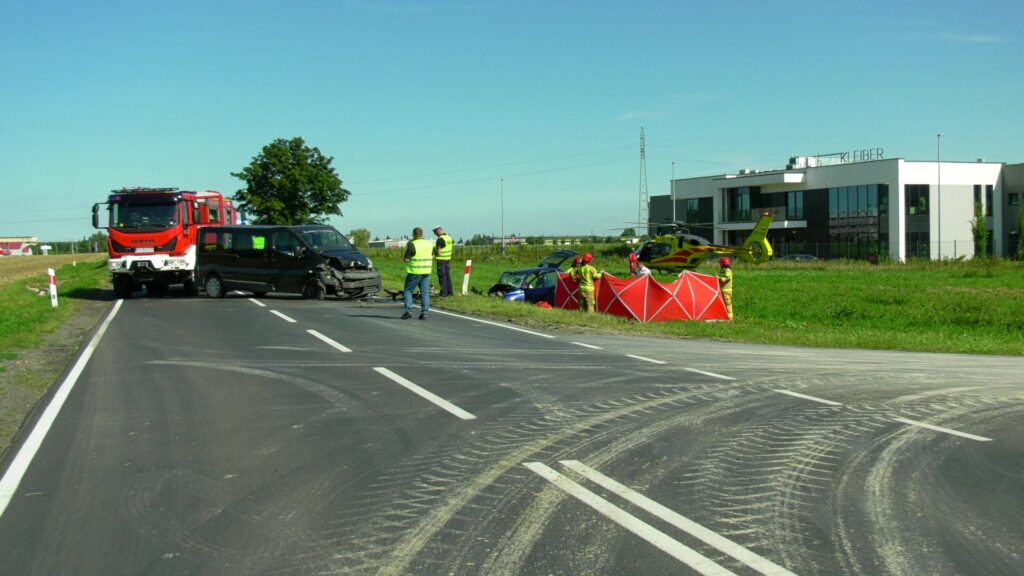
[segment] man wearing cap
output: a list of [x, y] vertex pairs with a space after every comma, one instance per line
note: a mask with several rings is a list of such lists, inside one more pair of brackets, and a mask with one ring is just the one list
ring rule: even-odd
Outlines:
[[448, 297], [453, 295], [450, 269], [450, 265], [453, 249], [453, 240], [451, 236], [446, 234], [442, 226], [437, 226], [432, 229], [437, 238], [434, 253], [436, 259], [440, 290], [439, 297]]

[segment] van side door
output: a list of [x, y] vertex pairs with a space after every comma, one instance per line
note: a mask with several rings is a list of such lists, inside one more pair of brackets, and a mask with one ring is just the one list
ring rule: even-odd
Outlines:
[[285, 228], [280, 228], [273, 231], [272, 240], [272, 247], [269, 253], [270, 264], [268, 268], [269, 275], [268, 282], [273, 285], [276, 291], [284, 292], [301, 293], [306, 282], [309, 270], [315, 260], [315, 256], [304, 244], [293, 230]]
[[267, 230], [236, 230], [233, 235], [232, 251], [237, 257], [231, 272], [224, 275], [223, 279], [227, 285], [250, 291], [259, 292], [268, 291], [267, 284]]

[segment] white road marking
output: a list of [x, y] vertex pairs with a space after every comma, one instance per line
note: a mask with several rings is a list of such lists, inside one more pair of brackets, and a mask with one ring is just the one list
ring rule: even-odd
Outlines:
[[529, 334], [546, 338], [555, 338], [555, 336], [529, 330], [515, 326], [500, 323], [462, 315], [435, 309], [431, 309], [429, 313], [436, 313], [472, 321], [491, 325], [517, 331]]
[[625, 356], [648, 362], [658, 364], [665, 364], [668, 362], [653, 359], [637, 355], [628, 354]]
[[725, 380], [735, 380], [735, 378], [711, 372], [692, 368], [685, 367], [682, 369], [692, 372]]
[[591, 349], [600, 350], [604, 349], [603, 348], [596, 346], [584, 343], [578, 342], [571, 342], [572, 344]]
[[674, 539], [650, 525], [635, 517], [601, 497], [540, 462], [527, 462], [524, 466], [567, 493], [673, 557], [701, 574], [712, 575], [734, 575], [734, 573]]
[[978, 441], [992, 441], [991, 438], [984, 437], [962, 432], [947, 428], [907, 419], [905, 418], [898, 417], [893, 420], [900, 422], [933, 430], [950, 434]]
[[260, 301], [254, 298], [249, 298], [249, 302], [250, 301], [261, 307], [266, 307], [266, 305]]
[[75, 363], [68, 375], [61, 384], [15, 456], [0, 481], [0, 518], [2, 516], [39, 448], [62, 407], [110, 324], [122, 305], [124, 300], [119, 299]]
[[317, 338], [342, 352], [350, 352], [352, 350], [344, 346], [330, 338], [322, 334], [315, 330], [309, 329], [307, 332]]
[[773, 391], [795, 397], [813, 401], [833, 406], [842, 406], [842, 403], [837, 402], [812, 396], [790, 391], [782, 389], [776, 389]]
[[297, 321], [280, 312], [276, 310], [270, 310], [271, 313], [285, 320], [290, 323], [297, 323]]
[[570, 469], [605, 489], [612, 492], [651, 514], [700, 540], [765, 575], [777, 576], [796, 576], [793, 572], [768, 560], [715, 532], [702, 526], [624, 485], [577, 461], [559, 461], [564, 466]]
[[464, 420], [476, 419], [476, 416], [462, 409], [450, 402], [415, 384], [408, 380], [384, 367], [375, 367], [373, 370], [379, 373], [431, 402], [454, 415]]

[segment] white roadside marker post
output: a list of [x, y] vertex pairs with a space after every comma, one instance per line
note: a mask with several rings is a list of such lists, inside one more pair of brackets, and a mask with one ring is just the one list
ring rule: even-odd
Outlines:
[[466, 296], [468, 291], [468, 287], [469, 279], [471, 271], [472, 259], [467, 259], [464, 270], [464, 276], [461, 293], [462, 296]]
[[48, 268], [49, 284], [49, 290], [51, 302], [51, 307], [58, 307], [58, 300], [56, 287], [55, 272], [53, 268]]

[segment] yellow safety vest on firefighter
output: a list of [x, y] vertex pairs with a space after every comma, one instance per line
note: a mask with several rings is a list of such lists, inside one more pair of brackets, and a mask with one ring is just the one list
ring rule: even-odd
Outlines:
[[414, 253], [406, 267], [407, 274], [424, 275], [430, 275], [432, 267], [433, 244], [427, 240], [421, 238], [410, 241], [414, 248]]
[[594, 281], [600, 276], [596, 268], [589, 264], [585, 264], [575, 269], [573, 275], [574, 279], [578, 282], [580, 288], [589, 289], [594, 289]]
[[437, 238], [445, 241], [445, 247], [438, 249], [437, 260], [451, 260], [453, 249], [453, 240], [451, 236], [446, 233]]

